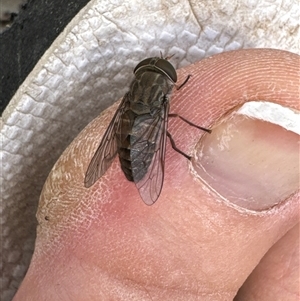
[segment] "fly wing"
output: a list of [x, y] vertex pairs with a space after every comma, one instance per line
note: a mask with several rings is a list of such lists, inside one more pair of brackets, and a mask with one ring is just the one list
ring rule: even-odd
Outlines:
[[[161, 192], [163, 184], [164, 178], [164, 168], [166, 145], [166, 138], [168, 118], [169, 106], [169, 101], [165, 102], [165, 103], [160, 115], [155, 118], [153, 126], [158, 126], [159, 128], [156, 139], [156, 145], [154, 154], [151, 162], [145, 175], [142, 179], [138, 181], [134, 181], [142, 199], [147, 205], [151, 205], [155, 203], [159, 196]], [[141, 151], [140, 157], [144, 156], [145, 158], [149, 155], [148, 153], [148, 149], [144, 147]], [[153, 140], [153, 137], [144, 137], [144, 139], [147, 138], [151, 141]], [[148, 133], [152, 133], [156, 131], [151, 131]], [[135, 178], [135, 175], [132, 176]]]
[[128, 94], [126, 94], [122, 100], [116, 112], [105, 133], [98, 148], [95, 153], [90, 163], [85, 175], [84, 184], [86, 188], [91, 186], [103, 175], [110, 166], [117, 153], [117, 144], [116, 131], [120, 124], [121, 115], [122, 115], [125, 105], [128, 100]]

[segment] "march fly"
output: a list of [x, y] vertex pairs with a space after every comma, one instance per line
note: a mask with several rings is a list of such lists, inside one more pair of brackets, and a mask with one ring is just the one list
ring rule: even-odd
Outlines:
[[177, 114], [169, 114], [169, 99], [173, 86], [178, 90], [186, 83], [189, 77], [180, 85], [176, 86], [177, 78], [177, 74], [175, 69], [169, 61], [170, 57], [164, 58], [152, 57], [143, 60], [135, 67], [134, 71], [135, 77], [130, 86], [130, 88], [123, 98], [114, 116], [107, 129], [97, 150], [92, 159], [86, 172], [84, 183], [85, 187], [90, 187], [103, 175], [110, 166], [114, 158], [118, 154], [122, 170], [128, 180], [134, 182], [143, 200], [147, 205], [151, 205], [156, 202], [161, 192], [164, 179], [164, 168], [166, 145], [166, 137], [169, 137], [173, 148], [188, 159], [192, 159], [177, 148], [171, 136], [167, 131], [168, 117], [178, 117], [191, 125], [210, 133], [210, 130], [197, 126]]

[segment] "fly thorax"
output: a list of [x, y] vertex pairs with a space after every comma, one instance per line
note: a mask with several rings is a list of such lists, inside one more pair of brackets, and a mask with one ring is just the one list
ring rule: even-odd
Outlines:
[[145, 103], [141, 101], [137, 102], [133, 102], [130, 104], [130, 108], [132, 112], [133, 112], [137, 115], [149, 114], [151, 110], [149, 106], [147, 105], [145, 105]]

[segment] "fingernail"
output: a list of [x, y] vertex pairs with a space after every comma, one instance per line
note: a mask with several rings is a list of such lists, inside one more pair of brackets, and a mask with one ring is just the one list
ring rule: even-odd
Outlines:
[[196, 154], [192, 162], [193, 167], [198, 175], [207, 185], [224, 199], [233, 204], [246, 209], [258, 211], [267, 209], [285, 200], [299, 189], [299, 138], [300, 124], [299, 112], [270, 102], [249, 102], [234, 110], [224, 117], [212, 130], [211, 134], [204, 135], [196, 147]]

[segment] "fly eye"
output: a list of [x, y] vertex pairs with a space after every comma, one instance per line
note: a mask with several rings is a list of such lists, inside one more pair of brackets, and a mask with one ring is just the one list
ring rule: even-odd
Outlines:
[[135, 74], [136, 72], [139, 68], [144, 67], [148, 65], [149, 65], [149, 64], [153, 58], [148, 58], [143, 60], [135, 67], [134, 72]]
[[175, 69], [172, 64], [168, 61], [164, 59], [160, 59], [156, 62], [155, 66], [162, 71], [175, 83], [177, 82], [177, 74]]
[[150, 70], [154, 71], [159, 72], [167, 76], [173, 83], [177, 83], [177, 74], [175, 69], [171, 63], [165, 59], [156, 57], [151, 57], [153, 58], [148, 58], [143, 60], [135, 67], [134, 71], [135, 75], [140, 69], [146, 70]]

